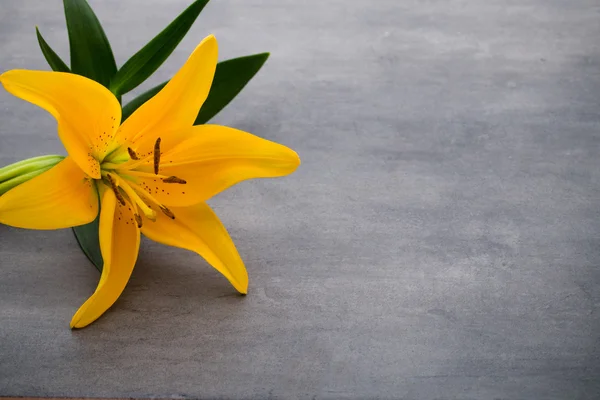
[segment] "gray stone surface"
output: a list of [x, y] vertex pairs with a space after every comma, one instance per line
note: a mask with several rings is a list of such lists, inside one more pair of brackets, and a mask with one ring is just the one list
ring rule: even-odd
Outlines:
[[[80, 252], [70, 231], [39, 232], [0, 227], [0, 395], [273, 398], [520, 399], [600, 399], [600, 94], [600, 7], [596, 0], [309, 1], [273, 0], [223, 0], [210, 2], [188, 37], [150, 83], [157, 83], [173, 74], [203, 35], [215, 33], [220, 42], [221, 59], [267, 50], [273, 53], [265, 69], [216, 120], [291, 146], [300, 153], [304, 165], [290, 178], [242, 183], [211, 201], [236, 242], [251, 277], [249, 296], [243, 298], [196, 255], [146, 241], [129, 286], [115, 306], [87, 330], [69, 331], [69, 318], [94, 289], [99, 275]], [[25, 0], [0, 3], [0, 71], [14, 68], [47, 69], [35, 41], [34, 24], [63, 57], [69, 58], [60, 0]], [[118, 63], [122, 63], [184, 8], [188, 0], [91, 1], [111, 38]], [[63, 152], [51, 116], [1, 91], [0, 96], [0, 165], [40, 154]]]

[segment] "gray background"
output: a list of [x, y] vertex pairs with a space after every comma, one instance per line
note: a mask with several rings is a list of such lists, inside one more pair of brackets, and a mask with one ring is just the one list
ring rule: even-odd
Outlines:
[[[220, 41], [220, 60], [266, 50], [273, 53], [265, 68], [215, 121], [246, 130], [297, 149], [304, 162], [298, 172], [284, 179], [244, 182], [210, 201], [233, 236], [250, 274], [250, 291], [248, 297], [238, 297], [228, 283], [196, 255], [145, 241], [129, 286], [114, 307], [89, 328], [73, 332], [67, 327], [72, 314], [94, 290], [99, 275], [79, 251], [70, 230], [39, 232], [0, 227], [0, 395], [141, 396], [268, 398], [531, 399], [600, 399], [600, 201], [600, 8], [597, 0], [310, 1], [214, 0], [207, 7], [189, 35], [149, 83], [157, 83], [173, 75], [202, 37], [213, 32]], [[68, 49], [60, 0], [1, 1], [0, 8], [0, 71], [14, 68], [47, 69], [34, 35], [34, 24], [66, 60]], [[104, 26], [120, 65], [189, 4], [187, 0], [90, 1]], [[0, 165], [45, 153], [63, 153], [52, 117], [2, 91], [0, 95]]]

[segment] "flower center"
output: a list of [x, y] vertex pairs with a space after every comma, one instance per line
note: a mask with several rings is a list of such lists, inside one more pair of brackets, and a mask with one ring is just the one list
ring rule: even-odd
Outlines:
[[[161, 152], [160, 147], [161, 139], [157, 138], [154, 147], [153, 152], [145, 157], [140, 157], [132, 147], [127, 147], [127, 153], [117, 150], [116, 154], [121, 155], [101, 163], [101, 182], [115, 193], [117, 199], [122, 206], [129, 204], [140, 229], [142, 225], [142, 212], [150, 221], [156, 221], [156, 209], [157, 208], [170, 218], [175, 219], [173, 212], [161, 203], [151, 194], [151, 190], [136, 183], [139, 178], [151, 178], [158, 179], [167, 184], [186, 184], [186, 180], [173, 176], [159, 175]], [[149, 165], [153, 165], [153, 173], [144, 171]]]

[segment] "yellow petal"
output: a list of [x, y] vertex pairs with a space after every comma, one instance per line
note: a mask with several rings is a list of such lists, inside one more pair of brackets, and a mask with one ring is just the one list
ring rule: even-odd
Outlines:
[[174, 221], [158, 212], [156, 223], [146, 220], [142, 228], [142, 233], [153, 240], [168, 245], [186, 249], [197, 253], [201, 256], [211, 265], [226, 277], [236, 290], [243, 294], [247, 294], [248, 278], [246, 270], [234, 244], [222, 223], [208, 205], [203, 202], [194, 206], [179, 208], [172, 208], [171, 210], [175, 216]]
[[[163, 138], [164, 150], [161, 157], [159, 173], [164, 176], [174, 176], [186, 180], [187, 184], [165, 183], [160, 179], [152, 177], [137, 177], [138, 184], [151, 190], [151, 194], [159, 201], [168, 206], [187, 206], [204, 201], [231, 186], [246, 179], [284, 176], [293, 172], [301, 162], [297, 153], [287, 147], [232, 128], [215, 125], [200, 125]], [[151, 173], [153, 168], [149, 163], [139, 168]]]
[[0, 223], [21, 228], [46, 230], [72, 227], [88, 223], [94, 220], [98, 212], [98, 195], [94, 184], [85, 175], [71, 157], [67, 157], [51, 169], [28, 181], [12, 189], [0, 197]]
[[102, 160], [109, 146], [120, 123], [121, 109], [119, 102], [111, 92], [98, 83], [78, 75], [67, 73], [40, 71], [12, 70], [0, 75], [0, 81], [8, 92], [27, 101], [37, 105], [46, 110], [55, 117], [58, 123], [58, 134], [68, 153], [86, 174], [95, 179], [100, 178], [100, 168], [97, 160]]
[[[135, 144], [147, 134], [153, 137], [153, 141], [158, 136], [166, 132], [192, 126], [201, 107], [209, 93], [217, 63], [218, 49], [217, 42], [214, 36], [210, 35], [200, 43], [183, 66], [160, 92], [136, 110], [123, 124], [118, 133], [119, 141]], [[138, 146], [138, 150], [142, 153], [146, 151]]]
[[118, 204], [114, 192], [109, 189], [103, 193], [99, 228], [100, 246], [104, 264], [102, 274], [97, 288], [93, 295], [82, 305], [73, 317], [70, 326], [74, 328], [83, 328], [96, 320], [108, 309], [114, 304], [124, 289], [131, 275], [138, 255], [140, 240], [140, 233], [129, 207]]

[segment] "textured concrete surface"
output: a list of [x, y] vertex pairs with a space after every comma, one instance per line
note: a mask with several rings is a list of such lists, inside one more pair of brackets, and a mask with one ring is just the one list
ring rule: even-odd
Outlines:
[[[597, 0], [307, 1], [215, 0], [209, 4], [190, 34], [151, 82], [156, 83], [172, 75], [203, 36], [214, 32], [220, 41], [221, 59], [262, 51], [274, 54], [262, 72], [216, 120], [289, 145], [299, 152], [304, 163], [297, 173], [284, 179], [243, 183], [211, 201], [236, 242], [252, 278], [248, 297], [238, 297], [228, 283], [194, 254], [146, 242], [128, 288], [113, 309], [90, 328], [73, 332], [67, 328], [73, 312], [92, 292], [99, 276], [78, 250], [70, 231], [38, 232], [0, 227], [0, 394], [18, 396], [147, 396], [252, 398], [543, 399], [600, 399], [600, 8]], [[0, 8], [0, 69], [46, 67], [35, 40], [34, 24], [66, 59], [67, 39], [59, 0], [2, 1]], [[104, 24], [120, 64], [186, 7], [187, 0], [91, 1]], [[0, 96], [0, 165], [40, 154], [62, 152], [53, 120], [43, 112], [2, 92]]]

